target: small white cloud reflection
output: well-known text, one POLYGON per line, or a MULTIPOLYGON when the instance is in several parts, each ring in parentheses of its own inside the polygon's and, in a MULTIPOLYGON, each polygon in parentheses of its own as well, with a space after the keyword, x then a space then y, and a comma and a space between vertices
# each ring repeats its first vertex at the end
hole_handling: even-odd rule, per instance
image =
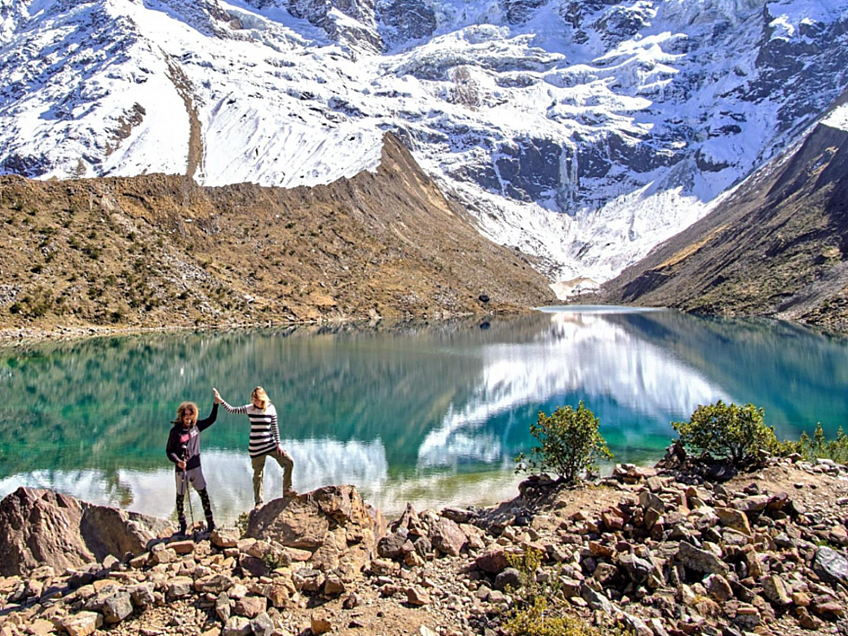
MULTIPOLYGON (((644 415, 646 421, 668 421, 669 416, 685 418, 700 404, 707 404, 717 400, 732 401, 727 394, 693 367, 675 358, 671 352, 639 338, 607 317, 621 312, 568 312, 551 313, 550 328, 528 343, 491 345, 481 349, 484 365, 478 385, 466 404, 451 406, 440 426, 429 433, 419 449, 417 465, 421 468, 454 465, 458 459, 491 462, 500 452, 500 440, 484 427, 492 418, 529 404, 541 404, 561 395, 578 394, 591 409, 593 400, 625 404, 628 409, 644 415)), ((498 435, 506 436, 508 424, 498 435)))

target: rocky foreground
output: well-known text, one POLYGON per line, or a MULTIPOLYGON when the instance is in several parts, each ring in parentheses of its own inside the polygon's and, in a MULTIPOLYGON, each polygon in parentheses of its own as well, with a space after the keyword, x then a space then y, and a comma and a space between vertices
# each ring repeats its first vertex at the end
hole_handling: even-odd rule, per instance
POLYGON ((673 468, 673 461, 658 469, 622 465, 598 484, 569 489, 538 476, 522 483, 518 498, 489 509, 407 510, 389 525, 378 511, 365 504, 352 486, 329 487, 292 498, 275 500, 252 512, 244 532, 231 528, 175 540, 153 520, 121 511, 91 511, 96 507, 47 491, 20 489, 0 503, 0 557, 7 576, 0 578, 0 635, 67 633, 76 636, 96 633, 240 635, 343 634, 493 635, 505 633, 503 623, 531 595, 558 591, 568 612, 605 632, 614 625, 640 636, 848 633, 848 530, 848 469, 820 459, 816 465, 784 459, 719 485, 673 468), (533 582, 511 565, 509 555, 525 555, 537 549, 542 557, 533 582), (107 517, 112 544, 105 556, 101 518, 107 517), (127 547, 147 535, 151 538, 137 552, 127 547), (7 572, 13 560, 18 573, 7 572))

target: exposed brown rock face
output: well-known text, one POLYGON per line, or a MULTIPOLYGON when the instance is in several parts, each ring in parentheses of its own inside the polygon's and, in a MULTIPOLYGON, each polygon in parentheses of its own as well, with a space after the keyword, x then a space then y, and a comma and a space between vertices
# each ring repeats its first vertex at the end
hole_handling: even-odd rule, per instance
POLYGON ((39 567, 48 565, 59 571, 103 559, 109 555, 121 558, 127 553, 139 554, 144 551, 148 542, 170 525, 167 521, 131 512, 91 504, 48 490, 32 489, 21 487, 0 502, 0 574, 7 576, 26 574, 39 567))
MULTIPOLYGON (((352 485, 329 486, 295 497, 276 499, 251 513, 245 537, 275 542, 285 547, 313 553, 305 558, 306 565, 327 572, 342 565, 343 561, 351 565, 358 571, 377 554, 377 543, 386 532, 386 521, 380 511, 366 504, 352 485)), ((292 553, 294 559, 304 561, 303 557, 292 553)))
POLYGON ((121 328, 385 318, 435 317, 520 310, 554 300, 547 282, 522 255, 496 245, 480 235, 464 211, 446 199, 395 136, 386 135, 380 168, 323 186, 285 189, 239 184, 218 188, 200 187, 185 177, 160 175, 41 183, 11 176, 0 177, 0 271, 0 328, 110 326, 121 328))
POLYGON ((768 315, 847 329, 848 325, 848 260, 845 249, 848 239, 848 132, 820 124, 801 145, 774 160, 769 166, 743 183, 737 192, 706 217, 655 249, 644 259, 601 288, 603 302, 672 307, 699 313, 733 315, 768 315))

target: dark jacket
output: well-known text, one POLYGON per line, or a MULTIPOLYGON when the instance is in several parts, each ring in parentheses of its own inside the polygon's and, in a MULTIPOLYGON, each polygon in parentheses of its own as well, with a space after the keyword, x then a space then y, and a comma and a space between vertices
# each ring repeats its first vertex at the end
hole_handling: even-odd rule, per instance
POLYGON ((186 471, 200 466, 200 432, 212 425, 217 420, 218 404, 214 404, 209 417, 199 421, 193 426, 185 429, 181 423, 175 422, 170 432, 166 448, 167 457, 175 464, 180 460, 186 461, 186 471))

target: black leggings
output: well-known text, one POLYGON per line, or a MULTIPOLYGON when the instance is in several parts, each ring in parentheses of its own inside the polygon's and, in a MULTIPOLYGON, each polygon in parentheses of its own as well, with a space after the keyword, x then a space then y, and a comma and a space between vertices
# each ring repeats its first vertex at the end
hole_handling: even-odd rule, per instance
MULTIPOLYGON (((203 489, 198 491, 206 519, 210 522, 213 518, 213 515, 207 489, 203 489)), ((186 521, 184 508, 185 496, 184 494, 177 493, 176 498, 176 505, 178 520, 182 526, 187 522, 186 521)))

